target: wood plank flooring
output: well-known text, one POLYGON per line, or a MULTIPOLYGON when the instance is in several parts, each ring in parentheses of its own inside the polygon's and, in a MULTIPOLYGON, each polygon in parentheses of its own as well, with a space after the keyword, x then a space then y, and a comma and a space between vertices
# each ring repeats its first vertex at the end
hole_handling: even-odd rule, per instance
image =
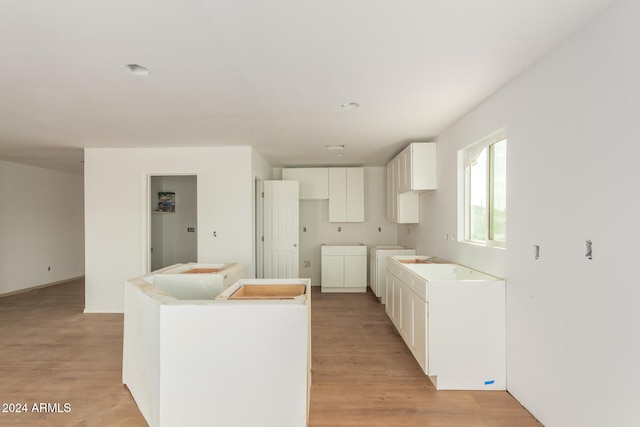
POLYGON ((83 314, 84 304, 84 282, 79 280, 11 296, 0 299, 0 404, 27 404, 28 413, 12 413, 0 412, 0 426, 147 426, 128 390, 122 385, 122 350, 123 314, 83 314), (33 403, 57 404, 70 403, 70 412, 33 412, 33 403))
POLYGON ((384 311, 384 307, 371 292, 364 294, 322 294, 315 287, 312 296, 312 384, 310 414, 310 426, 443 426, 457 427, 484 426, 523 427, 540 425, 509 393, 497 391, 437 391, 423 372, 384 311))
MULTIPOLYGON (((382 306, 372 294, 322 294, 315 287, 312 298, 312 333, 313 380, 309 426, 540 426, 507 392, 437 392, 424 375, 388 319, 382 306)), ((0 405, 27 405, 27 413, 0 412, 0 426, 146 426, 145 421, 121 379, 123 314, 84 314, 84 282, 79 280, 0 299, 0 405), (65 412, 65 403, 71 411, 65 412)))

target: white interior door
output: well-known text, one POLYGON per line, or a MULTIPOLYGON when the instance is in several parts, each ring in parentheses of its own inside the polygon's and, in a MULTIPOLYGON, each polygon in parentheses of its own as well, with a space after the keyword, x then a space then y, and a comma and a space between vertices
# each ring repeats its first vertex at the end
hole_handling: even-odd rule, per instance
POLYGON ((299 249, 298 245, 299 233, 299 194, 298 181, 264 181, 264 278, 297 278, 299 274, 299 249))

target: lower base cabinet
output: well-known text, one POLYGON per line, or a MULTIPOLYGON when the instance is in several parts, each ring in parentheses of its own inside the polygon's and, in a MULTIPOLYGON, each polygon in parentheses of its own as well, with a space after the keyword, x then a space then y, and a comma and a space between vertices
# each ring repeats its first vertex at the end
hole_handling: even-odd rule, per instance
POLYGON ((321 245, 321 292, 366 292, 367 284, 367 245, 321 245))
POLYGON ((398 261, 388 258, 386 276, 387 286, 385 311, 422 369, 438 390, 506 390, 505 295, 505 281, 455 264, 434 264, 433 274, 437 279, 428 280, 398 261), (446 271, 458 272, 444 280, 446 271), (455 274, 468 275, 463 278, 456 278, 455 274))
POLYGON ((387 302, 385 309, 387 313, 424 372, 428 374, 427 345, 427 323, 428 303, 413 291, 398 278, 394 274, 387 272, 387 302))

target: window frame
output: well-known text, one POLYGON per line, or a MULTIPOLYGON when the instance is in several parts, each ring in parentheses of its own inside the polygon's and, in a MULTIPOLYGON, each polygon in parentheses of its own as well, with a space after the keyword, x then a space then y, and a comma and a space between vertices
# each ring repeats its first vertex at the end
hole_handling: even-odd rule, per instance
MULTIPOLYGON (((507 145, 506 129, 501 129, 482 139, 458 151, 460 181, 459 186, 459 204, 462 208, 459 212, 459 231, 458 235, 462 237, 462 242, 491 247, 506 248, 506 224, 504 240, 495 240, 496 215, 495 196, 496 173, 495 144, 504 141, 507 145), (485 239, 472 238, 472 207, 471 202, 472 166, 477 160, 480 155, 486 156, 486 195, 486 232, 485 239)), ((506 178, 506 156, 505 158, 505 180, 506 178)))

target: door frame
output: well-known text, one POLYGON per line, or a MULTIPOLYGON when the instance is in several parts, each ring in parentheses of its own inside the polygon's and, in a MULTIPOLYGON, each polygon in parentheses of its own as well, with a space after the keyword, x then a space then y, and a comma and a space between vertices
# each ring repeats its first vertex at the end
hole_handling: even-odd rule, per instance
POLYGON ((146 224, 143 228, 145 231, 145 236, 143 236, 143 268, 146 273, 151 273, 151 263, 152 259, 151 254, 152 219, 151 188, 151 183, 152 177, 194 176, 196 180, 196 222, 195 226, 196 230, 196 252, 197 262, 200 262, 201 246, 200 229, 199 225, 201 217, 200 206, 200 200, 201 196, 200 192, 199 177, 198 173, 167 173, 160 172, 156 173, 147 173, 145 177, 145 183, 146 189, 143 202, 144 209, 143 220, 146 224))
POLYGON ((255 201, 254 230, 255 230, 254 237, 254 278, 264 278, 264 196, 264 180, 256 176, 255 175, 254 184, 254 197, 255 201))

